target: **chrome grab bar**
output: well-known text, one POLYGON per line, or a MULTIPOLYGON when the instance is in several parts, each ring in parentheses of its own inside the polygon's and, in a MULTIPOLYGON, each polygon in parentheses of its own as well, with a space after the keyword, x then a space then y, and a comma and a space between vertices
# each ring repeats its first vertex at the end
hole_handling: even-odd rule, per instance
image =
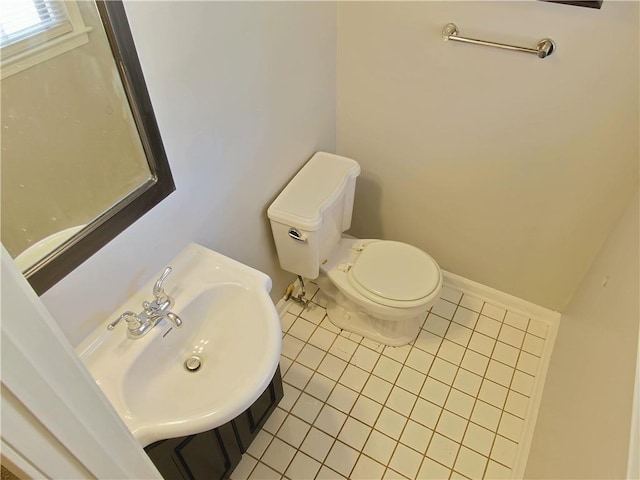
POLYGON ((506 44, 475 39, 474 38, 462 37, 458 35, 459 32, 456 24, 450 23, 445 25, 442 32, 442 36, 445 41, 450 40, 466 43, 487 46, 533 54, 541 58, 545 58, 555 51, 556 47, 554 42, 550 39, 546 38, 541 40, 537 43, 536 48, 532 48, 522 47, 506 44))

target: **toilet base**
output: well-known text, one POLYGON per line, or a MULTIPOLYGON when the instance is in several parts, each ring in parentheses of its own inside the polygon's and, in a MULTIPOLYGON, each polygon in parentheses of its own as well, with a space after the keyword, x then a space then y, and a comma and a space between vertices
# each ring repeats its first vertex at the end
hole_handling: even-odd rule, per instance
POLYGON ((336 303, 333 299, 329 298, 327 306, 327 315, 330 321, 339 328, 362 336, 376 342, 386 345, 398 347, 411 343, 418 335, 420 328, 420 318, 416 318, 399 321, 387 321, 373 318, 370 316, 347 310, 336 303))

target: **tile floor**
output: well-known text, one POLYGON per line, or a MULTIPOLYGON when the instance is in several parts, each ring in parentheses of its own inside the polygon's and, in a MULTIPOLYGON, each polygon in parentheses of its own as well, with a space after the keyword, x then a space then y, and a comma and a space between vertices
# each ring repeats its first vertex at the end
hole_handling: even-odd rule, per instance
POLYGON ((419 335, 412 344, 400 348, 387 347, 338 329, 326 318, 326 298, 311 284, 312 302, 304 311, 296 304, 284 315, 281 365, 285 396, 232 475, 231 479, 383 479, 510 478, 518 451, 549 325, 537 319, 530 319, 447 287, 426 318, 419 335))

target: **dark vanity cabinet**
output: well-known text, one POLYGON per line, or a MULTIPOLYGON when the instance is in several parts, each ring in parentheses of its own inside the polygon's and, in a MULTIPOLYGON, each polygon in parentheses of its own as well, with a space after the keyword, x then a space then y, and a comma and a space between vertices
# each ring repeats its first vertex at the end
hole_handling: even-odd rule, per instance
POLYGON ((279 366, 272 381, 259 398, 244 412, 233 420, 212 430, 188 436, 157 441, 144 449, 165 480, 206 480, 227 479, 240 461, 242 455, 247 449, 283 396, 283 388, 279 366))

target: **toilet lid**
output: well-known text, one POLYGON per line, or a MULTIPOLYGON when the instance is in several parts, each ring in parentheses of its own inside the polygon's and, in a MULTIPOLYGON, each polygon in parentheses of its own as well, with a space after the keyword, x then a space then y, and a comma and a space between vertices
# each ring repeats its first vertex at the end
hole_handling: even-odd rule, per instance
POLYGON ((436 262, 427 254, 418 248, 404 243, 392 241, 377 241, 366 245, 349 271, 349 278, 353 286, 360 290, 363 289, 380 297, 398 301, 415 301, 430 295, 438 286, 440 282, 440 270, 436 262))

